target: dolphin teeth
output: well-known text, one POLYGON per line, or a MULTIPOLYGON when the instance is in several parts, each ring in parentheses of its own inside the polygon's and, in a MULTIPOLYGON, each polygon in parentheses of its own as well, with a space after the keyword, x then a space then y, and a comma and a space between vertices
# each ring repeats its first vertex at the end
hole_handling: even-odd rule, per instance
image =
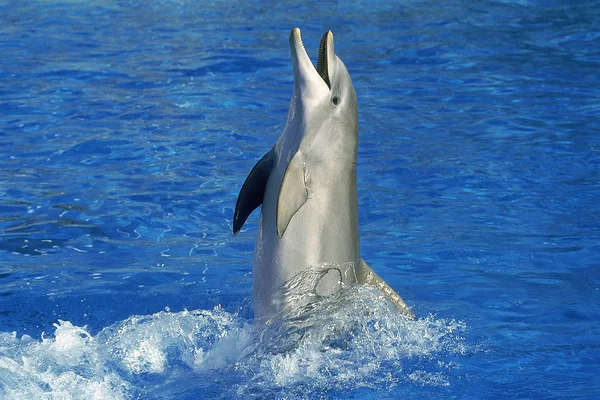
POLYGON ((327 55, 327 37, 329 32, 326 32, 322 37, 320 43, 318 54, 318 60, 316 69, 319 74, 331 90, 331 87, 328 70, 327 55))
POLYGON ((300 40, 301 45, 305 52, 307 52, 305 45, 303 41, 302 36, 300 30, 298 30, 298 36, 300 40))

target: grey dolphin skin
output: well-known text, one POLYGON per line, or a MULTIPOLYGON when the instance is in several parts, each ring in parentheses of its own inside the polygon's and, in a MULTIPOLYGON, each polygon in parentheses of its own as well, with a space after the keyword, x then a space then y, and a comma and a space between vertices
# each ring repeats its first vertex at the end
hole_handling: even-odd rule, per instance
POLYGON ((316 69, 312 64, 303 45, 299 28, 294 28, 289 37, 294 75, 294 87, 286 125, 282 134, 272 149, 262 157, 250 172, 239 193, 233 219, 233 232, 237 234, 252 211, 262 204, 262 209, 256 242, 253 272, 253 301, 256 320, 267 324, 279 321, 291 312, 323 296, 335 293, 344 285, 357 283, 373 285, 382 291, 401 312, 414 319, 413 314, 400 296, 363 261, 360 256, 356 183, 356 163, 358 139, 358 120, 356 95, 347 68, 334 52, 333 34, 328 30, 321 39, 316 69), (310 280, 309 290, 302 293, 290 291, 290 287, 303 286, 298 280, 310 280))

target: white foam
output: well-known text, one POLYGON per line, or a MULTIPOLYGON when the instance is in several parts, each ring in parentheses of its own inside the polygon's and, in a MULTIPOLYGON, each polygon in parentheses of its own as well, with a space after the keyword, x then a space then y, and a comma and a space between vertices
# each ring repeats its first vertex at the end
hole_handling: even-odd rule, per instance
POLYGON ((149 316, 133 316, 122 322, 103 330, 98 336, 105 347, 109 349, 112 357, 121 369, 133 374, 150 373, 161 373, 174 366, 183 366, 196 370, 220 368, 237 355, 245 345, 243 341, 246 324, 235 315, 224 311, 218 307, 211 311, 201 310, 173 313, 165 311, 149 316))
POLYGON ((15 333, 0 333, 0 399, 122 399, 155 397, 159 393, 161 398, 182 398, 181 392, 201 393, 205 390, 227 397, 241 396, 249 398, 272 397, 281 391, 299 394, 321 390, 351 391, 362 386, 388 390, 400 382, 422 386, 447 386, 452 384, 452 372, 457 368, 453 360, 469 351, 461 335, 466 328, 463 323, 438 319, 432 316, 412 321, 396 313, 393 308, 376 290, 355 286, 317 303, 303 314, 287 320, 265 332, 258 329, 237 315, 220 309, 173 312, 165 311, 145 316, 134 316, 106 328, 94 336, 84 327, 75 326, 67 321, 58 321, 53 336, 44 335, 39 341, 26 335, 18 339, 15 333))
MULTIPOLYGON (((262 381, 268 387, 305 387, 308 391, 333 389, 347 391, 363 387, 388 389, 400 382, 431 386, 445 386, 449 384, 450 364, 440 360, 448 355, 457 356, 463 355, 467 350, 461 335, 467 327, 461 322, 437 319, 433 316, 413 321, 395 311, 394 306, 383 298, 378 290, 364 286, 354 286, 318 303, 300 317, 286 323, 293 323, 292 329, 283 328, 284 333, 268 336, 268 343, 262 343, 245 362, 254 372, 254 379, 262 381)), ((240 390, 238 394, 250 394, 254 388, 248 391, 240 390)))
POLYGON ((55 338, 44 338, 38 342, 25 335, 19 339, 16 334, 0 333, 0 386, 3 399, 108 399, 127 399, 129 384, 114 372, 104 370, 101 355, 92 337, 83 328, 74 326, 68 322, 61 321, 56 325, 55 338))

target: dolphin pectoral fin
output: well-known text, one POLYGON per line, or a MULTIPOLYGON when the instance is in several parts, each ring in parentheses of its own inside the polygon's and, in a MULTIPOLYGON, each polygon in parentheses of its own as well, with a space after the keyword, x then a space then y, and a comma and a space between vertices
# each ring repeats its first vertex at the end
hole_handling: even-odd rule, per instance
POLYGON ((256 208, 262 204, 265 190, 267 182, 273 167, 275 154, 274 148, 273 148, 261 158, 253 168, 243 184, 237 199, 233 222, 233 233, 237 234, 249 216, 256 208))
POLYGON ((412 319, 415 319, 415 316, 407 305, 396 291, 391 287, 370 268, 365 261, 361 259, 360 265, 357 271, 357 282, 361 284, 369 284, 374 286, 381 290, 398 309, 398 310, 412 319))
POLYGON ((277 207, 277 232, 280 239, 282 237, 290 221, 295 214, 307 200, 308 194, 305 181, 305 165, 298 152, 290 162, 285 172, 279 192, 277 207))

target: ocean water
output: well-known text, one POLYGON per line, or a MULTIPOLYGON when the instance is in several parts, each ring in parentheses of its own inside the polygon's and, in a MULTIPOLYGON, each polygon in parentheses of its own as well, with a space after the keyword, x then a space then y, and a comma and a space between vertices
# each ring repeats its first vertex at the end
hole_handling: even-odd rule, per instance
POLYGON ((600 37, 600 1, 589 1, 311 2, 77 1, 0 1, 0 399, 386 399, 409 398, 489 399, 600 399, 600 37), (325 299, 294 324, 281 327, 266 335, 253 325, 251 264, 258 214, 253 214, 239 236, 232 236, 232 213, 240 186, 256 161, 272 146, 285 124, 293 80, 288 44, 289 31, 300 26, 307 49, 314 61, 322 33, 333 30, 337 54, 343 59, 353 79, 359 103, 358 193, 362 257, 410 304, 418 320, 405 320, 374 290, 356 285, 325 299))

